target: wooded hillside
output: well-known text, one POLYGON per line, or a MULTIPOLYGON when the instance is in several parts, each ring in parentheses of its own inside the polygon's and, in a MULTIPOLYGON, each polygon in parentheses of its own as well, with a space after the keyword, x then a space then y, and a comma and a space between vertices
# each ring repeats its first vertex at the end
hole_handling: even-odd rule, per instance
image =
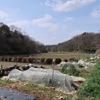
POLYGON ((9 55, 20 54, 28 54, 42 52, 47 52, 45 48, 44 44, 40 43, 41 42, 36 41, 32 38, 25 34, 24 34, 19 30, 18 29, 16 26, 10 26, 10 27, 2 23, 0 23, 0 55, 4 55, 11 54, 9 55))
POLYGON ((79 35, 75 36, 71 39, 67 41, 60 43, 56 45, 46 45, 46 46, 43 44, 37 41, 36 41, 32 38, 20 31, 17 27, 12 25, 13 26, 7 26, 6 24, 0 23, 0 55, 7 55, 24 54, 40 53, 44 53, 48 51, 55 52, 62 51, 60 52, 65 51, 63 52, 70 51, 68 52, 76 51, 92 53, 96 52, 99 48, 100 50, 100 33, 93 33, 85 32, 79 35))
POLYGON ((58 52, 59 51, 71 51, 69 52, 74 51, 79 51, 84 52, 93 53, 97 50, 100 49, 100 33, 94 33, 84 32, 83 34, 79 35, 76 36, 69 40, 62 43, 60 43, 56 45, 47 45, 46 47, 48 51, 58 52))

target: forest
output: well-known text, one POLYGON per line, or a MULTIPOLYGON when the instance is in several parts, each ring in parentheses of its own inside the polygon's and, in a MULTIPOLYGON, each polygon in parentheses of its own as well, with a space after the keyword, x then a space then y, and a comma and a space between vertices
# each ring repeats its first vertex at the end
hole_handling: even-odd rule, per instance
POLYGON ((14 25, 8 26, 5 24, 1 22, 0 25, 0 55, 21 55, 26 54, 39 53, 56 52, 73 52, 73 51, 77 52, 94 53, 99 50, 100 50, 100 33, 86 32, 83 33, 79 35, 74 36, 74 37, 69 40, 65 41, 61 43, 59 43, 55 45, 45 45, 42 43, 38 41, 37 41, 33 38, 21 31, 15 26, 14 25))
POLYGON ((32 38, 22 32, 15 26, 14 25, 8 26, 6 24, 2 23, 0 23, 0 55, 14 55, 19 54, 17 55, 27 54, 38 53, 42 53, 47 52, 47 51, 44 44, 40 42, 36 41, 32 38))
POLYGON ((56 52, 60 52, 58 51, 63 52, 69 51, 70 52, 76 51, 90 53, 94 53, 98 50, 100 49, 100 33, 86 32, 83 33, 79 35, 74 36, 74 37, 67 41, 60 43, 56 45, 46 45, 47 50, 49 51, 56 52))

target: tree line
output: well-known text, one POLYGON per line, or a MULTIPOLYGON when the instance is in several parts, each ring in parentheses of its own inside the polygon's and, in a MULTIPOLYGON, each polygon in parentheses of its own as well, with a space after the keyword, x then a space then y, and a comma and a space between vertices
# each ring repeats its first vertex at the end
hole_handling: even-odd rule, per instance
POLYGON ((20 54, 18 55, 22 54, 26 54, 39 53, 47 52, 47 51, 44 44, 40 43, 41 42, 36 41, 32 38, 22 32, 15 26, 14 25, 8 26, 6 24, 2 23, 0 23, 0 55, 11 55, 20 54))
POLYGON ((47 50, 50 51, 54 52, 63 51, 70 51, 68 52, 77 51, 89 53, 95 53, 99 48, 100 50, 100 33, 86 32, 85 32, 79 35, 74 36, 73 38, 67 41, 60 43, 56 45, 46 45, 47 50))

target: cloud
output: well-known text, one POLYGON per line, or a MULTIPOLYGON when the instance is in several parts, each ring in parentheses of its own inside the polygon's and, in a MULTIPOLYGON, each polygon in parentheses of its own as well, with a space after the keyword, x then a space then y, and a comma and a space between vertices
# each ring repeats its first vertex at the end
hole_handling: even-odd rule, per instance
POLYGON ((79 30, 75 30, 69 33, 73 36, 75 36, 81 34, 84 32, 85 32, 87 31, 79 30))
POLYGON ((45 35, 47 36, 49 34, 46 33, 45 35))
POLYGON ((49 28, 49 30, 56 30, 58 28, 58 24, 50 23, 49 21, 54 18, 50 15, 49 14, 45 14, 45 16, 43 18, 33 19, 32 23, 34 24, 32 25, 37 25, 38 27, 45 28, 49 28))
POLYGON ((52 40, 57 39, 57 37, 53 37, 51 38, 52 40))
POLYGON ((66 29, 68 27, 66 25, 62 25, 62 29, 66 29))
POLYGON ((8 17, 8 14, 2 11, 0 11, 0 18, 4 18, 8 17))
POLYGON ((94 18, 100 18, 100 9, 93 9, 92 13, 91 11, 91 16, 94 18))
POLYGON ((6 18, 5 20, 9 22, 13 21, 12 20, 11 18, 6 18))
POLYGON ((17 7, 17 11, 20 11, 20 9, 21 8, 17 7))
POLYGON ((66 17, 65 20, 66 21, 70 21, 74 19, 75 18, 70 17, 66 17))
POLYGON ((97 1, 95 0, 68 0, 65 2, 64 2, 61 0, 53 0, 51 3, 51 0, 46 0, 45 5, 51 7, 54 11, 63 12, 68 12, 82 7, 90 4, 91 3, 97 1))
POLYGON ((81 34, 87 31, 79 30, 74 30, 70 32, 67 38, 65 38, 65 41, 68 40, 72 39, 73 37, 81 34))
POLYGON ((54 32, 54 34, 58 34, 58 32, 54 32))
POLYGON ((23 28, 24 27, 28 27, 30 23, 30 21, 26 20, 22 20, 24 21, 18 21, 7 24, 10 25, 15 25, 17 27, 23 28))
POLYGON ((43 5, 43 2, 40 2, 40 5, 43 5))

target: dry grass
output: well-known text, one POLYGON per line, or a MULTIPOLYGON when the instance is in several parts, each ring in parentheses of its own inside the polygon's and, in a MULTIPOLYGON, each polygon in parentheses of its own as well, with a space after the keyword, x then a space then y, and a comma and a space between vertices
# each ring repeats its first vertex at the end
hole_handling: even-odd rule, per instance
POLYGON ((55 58, 68 59, 72 58, 81 59, 87 58, 91 55, 89 54, 84 53, 72 52, 51 52, 47 53, 42 53, 34 56, 34 57, 39 58, 55 58))
POLYGON ((27 63, 22 63, 10 62, 4 62, 0 61, 0 65, 2 65, 4 67, 8 67, 16 65, 16 64, 20 66, 25 66, 26 64, 27 63))

